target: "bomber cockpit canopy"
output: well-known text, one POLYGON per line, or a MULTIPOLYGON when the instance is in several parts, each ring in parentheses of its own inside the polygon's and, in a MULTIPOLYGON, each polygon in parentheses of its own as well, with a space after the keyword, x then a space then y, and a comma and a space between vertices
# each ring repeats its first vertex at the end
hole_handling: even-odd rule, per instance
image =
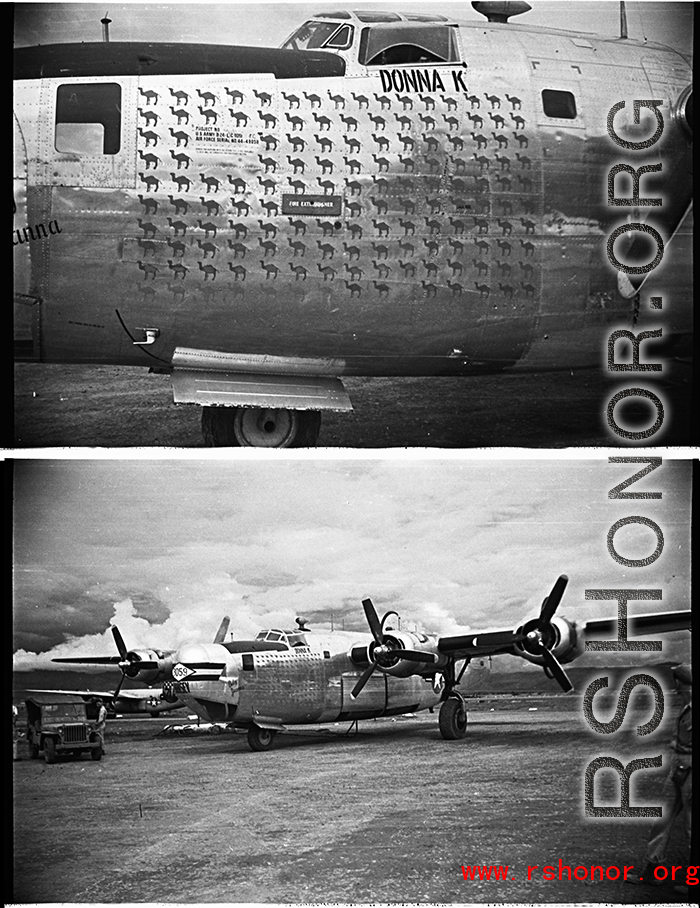
POLYGON ((305 635, 297 631, 288 631, 277 629, 261 630, 256 636, 256 640, 263 640, 268 642, 279 643, 285 645, 289 648, 304 646, 308 645, 305 635))
POLYGON ((438 64, 460 62, 460 53, 457 37, 457 23, 440 15, 418 14, 414 15, 386 12, 339 11, 330 13, 319 13, 299 27, 282 45, 283 49, 296 50, 323 49, 341 54, 350 65, 371 66, 428 63, 438 64))

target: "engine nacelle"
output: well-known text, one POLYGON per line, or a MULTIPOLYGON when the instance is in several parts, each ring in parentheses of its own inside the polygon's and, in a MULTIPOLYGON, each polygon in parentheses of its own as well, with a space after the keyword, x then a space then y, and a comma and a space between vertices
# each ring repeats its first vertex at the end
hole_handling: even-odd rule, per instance
POLYGON ((389 631, 384 633, 382 644, 372 643, 367 646, 357 646, 352 648, 350 656, 355 663, 375 663, 379 670, 396 677, 407 677, 417 674, 431 674, 437 669, 443 668, 449 660, 437 650, 437 637, 416 632, 389 631), (433 657, 433 662, 422 662, 401 658, 401 651, 419 652, 433 657))
MULTIPOLYGON (((582 634, 575 623, 563 618, 555 616, 551 620, 546 632, 543 636, 541 642, 556 658, 560 663, 565 664, 573 661, 583 654, 585 642, 582 634)), ((515 645, 516 653, 531 663, 544 666, 544 660, 541 653, 529 649, 529 642, 527 638, 515 645)), ((526 634, 537 630, 538 619, 532 619, 519 628, 517 632, 526 634)))
POLYGON ((134 650, 126 652, 127 665, 122 664, 123 673, 130 679, 137 679, 141 682, 148 684, 170 679, 174 662, 173 656, 160 651, 152 650, 134 650))

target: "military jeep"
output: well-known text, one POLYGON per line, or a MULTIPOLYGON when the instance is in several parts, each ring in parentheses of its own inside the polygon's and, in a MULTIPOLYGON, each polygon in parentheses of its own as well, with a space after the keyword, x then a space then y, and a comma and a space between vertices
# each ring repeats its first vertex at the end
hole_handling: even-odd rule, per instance
POLYGON ((34 694, 25 701, 27 712, 27 729, 26 736, 29 744, 31 757, 36 760, 42 752, 46 763, 54 763, 60 755, 67 755, 79 758, 85 752, 89 752, 93 760, 100 760, 103 752, 101 738, 96 729, 96 723, 88 718, 88 706, 80 696, 47 692, 34 694))

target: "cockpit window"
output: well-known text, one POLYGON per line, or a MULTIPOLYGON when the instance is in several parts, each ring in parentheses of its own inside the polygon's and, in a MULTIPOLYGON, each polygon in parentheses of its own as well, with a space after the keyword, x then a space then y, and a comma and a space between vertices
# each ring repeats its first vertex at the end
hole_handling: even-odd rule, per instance
POLYGON ((403 24, 398 25, 380 26, 363 30, 360 51, 360 62, 367 66, 457 62, 459 57, 454 28, 440 25, 426 25, 419 27, 403 24))
POLYGON ((351 46, 353 38, 354 30, 351 25, 343 25, 322 47, 341 49, 345 49, 351 46))
POLYGON ((401 21, 401 16, 395 13, 379 12, 374 12, 356 11, 355 14, 360 21, 370 23, 375 23, 395 21, 401 21))
POLYGON ((287 636, 289 647, 300 647, 308 645, 306 639, 303 634, 299 634, 289 633, 287 636))
POLYGON ((282 47, 286 49, 298 50, 317 49, 322 47, 334 34, 338 28, 338 23, 309 20, 294 32, 284 43, 282 47))

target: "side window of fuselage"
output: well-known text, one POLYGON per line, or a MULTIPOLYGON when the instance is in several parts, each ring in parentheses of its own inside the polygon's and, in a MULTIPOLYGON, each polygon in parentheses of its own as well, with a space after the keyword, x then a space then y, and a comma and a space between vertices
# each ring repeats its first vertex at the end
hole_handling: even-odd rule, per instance
POLYGON ((559 90, 546 89, 542 91, 542 102, 545 115, 552 118, 567 119, 575 119, 577 116, 576 99, 572 92, 559 90))
POLYGON ((102 83, 80 84, 73 83, 58 86, 56 98, 55 147, 58 152, 82 155, 116 155, 121 146, 121 86, 116 83, 102 83))

